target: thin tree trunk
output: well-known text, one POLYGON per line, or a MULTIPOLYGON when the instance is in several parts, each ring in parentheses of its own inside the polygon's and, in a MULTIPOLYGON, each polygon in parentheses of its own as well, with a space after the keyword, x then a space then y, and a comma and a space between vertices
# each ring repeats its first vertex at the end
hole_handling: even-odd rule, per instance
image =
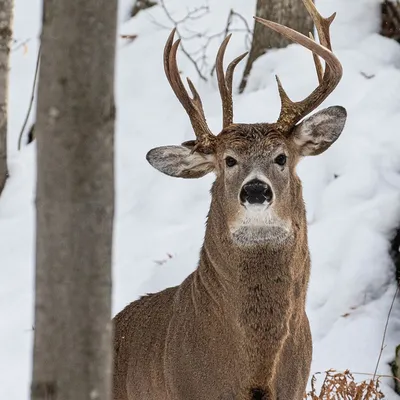
POLYGON ((111 396, 112 359, 111 294, 111 259, 114 200, 113 160, 115 111, 113 91, 117 1, 99 0, 72 1, 68 0, 44 0, 41 63, 39 77, 38 100, 35 133, 37 140, 37 200, 36 279, 34 360, 31 393, 31 400, 109 400, 111 396))
MULTIPOLYGON (((277 22, 291 28, 308 36, 309 32, 313 32, 313 22, 306 9, 302 0, 257 0, 256 15, 262 18, 277 22)), ((255 21, 253 39, 251 48, 239 90, 241 93, 245 89, 252 66, 255 60, 262 55, 269 49, 274 48, 283 48, 292 42, 281 35, 269 29, 255 21)))
POLYGON ((13 4, 13 0, 0 0, 0 195, 4 187, 8 172, 7 171, 7 120, 8 87, 9 71, 9 61, 10 47, 12 36, 12 26, 13 4))

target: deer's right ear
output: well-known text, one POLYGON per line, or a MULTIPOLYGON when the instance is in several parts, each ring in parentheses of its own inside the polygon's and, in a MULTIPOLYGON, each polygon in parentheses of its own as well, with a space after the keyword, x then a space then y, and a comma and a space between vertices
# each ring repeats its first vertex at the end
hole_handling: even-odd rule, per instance
POLYGON ((215 166, 213 154, 204 154, 192 151, 191 147, 181 146, 164 146, 155 148, 149 151, 146 156, 147 161, 155 168, 165 174, 173 177, 188 178, 199 178, 214 170, 215 166))

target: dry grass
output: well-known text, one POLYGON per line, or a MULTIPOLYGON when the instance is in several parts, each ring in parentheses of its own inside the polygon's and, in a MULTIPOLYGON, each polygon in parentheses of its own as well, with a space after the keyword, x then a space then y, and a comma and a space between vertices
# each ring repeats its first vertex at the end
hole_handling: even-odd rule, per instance
POLYGON ((343 372, 338 372, 334 370, 325 371, 325 377, 320 390, 318 392, 316 388, 316 374, 313 375, 311 383, 312 390, 305 395, 304 400, 375 400, 382 399, 385 397, 379 388, 379 378, 371 379, 356 383, 352 374, 347 370, 343 372))

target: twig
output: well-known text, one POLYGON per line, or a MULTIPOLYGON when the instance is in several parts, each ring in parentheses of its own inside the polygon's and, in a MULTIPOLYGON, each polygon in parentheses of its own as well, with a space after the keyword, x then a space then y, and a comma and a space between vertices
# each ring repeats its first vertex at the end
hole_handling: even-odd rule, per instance
MULTIPOLYGON (((399 382, 400 382, 400 379, 396 377, 391 375, 381 374, 376 374, 375 377, 378 378, 388 378, 393 379, 399 382)), ((373 373, 357 372, 353 372, 352 370, 352 374, 357 375, 374 376, 374 374, 373 373)))
MULTIPOLYGON (((199 7, 192 10, 188 11, 187 15, 181 19, 173 22, 177 23, 175 24, 179 24, 184 22, 187 20, 197 20, 201 18, 209 12, 209 7, 208 5, 204 5, 199 7)), ((168 16, 169 18, 172 22, 172 17, 169 13, 168 16)), ((161 3, 164 3, 164 0, 161 0, 161 3)))
POLYGON ((194 66, 196 70, 199 75, 199 76, 202 80, 207 81, 207 79, 202 73, 197 63, 187 51, 184 47, 182 43, 182 41, 180 45, 182 51, 192 63, 194 66))
POLYGON ((149 12, 148 14, 149 19, 150 17, 150 22, 162 29, 168 30, 172 29, 171 28, 167 26, 162 24, 155 19, 149 12))
POLYGON ((383 351, 386 346, 385 347, 385 342, 387 330, 390 318, 391 313, 398 293, 399 291, 399 284, 397 284, 396 290, 390 307, 386 321, 386 322, 382 339, 382 341, 379 356, 377 362, 373 376, 373 380, 375 380, 375 379, 383 351))
POLYGON ((230 9, 230 10, 227 21, 226 26, 224 31, 224 35, 225 37, 229 34, 230 26, 232 22, 232 17, 234 14, 234 13, 233 9, 230 9))
MULTIPOLYGON (((400 382, 400 379, 395 377, 391 375, 381 374, 375 374, 375 377, 378 378, 387 378, 394 379, 400 382)), ((361 375, 370 376, 374 376, 374 374, 373 373, 359 372, 355 372, 351 371, 352 374, 355 375, 361 375)), ((314 373, 313 374, 313 375, 317 375, 322 374, 327 372, 329 371, 321 372, 323 371, 318 371, 314 373)), ((346 371, 336 371, 335 369, 335 371, 340 373, 344 373, 346 371)))
POLYGON ((39 47, 36 64, 34 78, 31 95, 30 101, 25 119, 20 132, 18 142, 18 150, 22 149, 21 148, 21 143, 23 134, 29 119, 30 114, 33 104, 34 97, 35 95, 35 91, 37 79, 39 68, 41 52, 41 45, 40 43, 39 47))
POLYGON ((239 13, 235 11, 232 9, 231 11, 232 15, 236 16, 240 19, 241 19, 245 26, 248 33, 252 35, 253 34, 253 30, 249 27, 247 20, 239 13))

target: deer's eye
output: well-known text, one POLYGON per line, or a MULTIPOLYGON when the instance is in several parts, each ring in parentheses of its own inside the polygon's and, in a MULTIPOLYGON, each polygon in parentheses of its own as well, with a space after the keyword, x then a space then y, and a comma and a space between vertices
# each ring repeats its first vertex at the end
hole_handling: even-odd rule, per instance
POLYGON ((232 167, 236 165, 237 164, 237 160, 232 157, 228 156, 225 158, 225 162, 227 166, 228 167, 232 167))
POLYGON ((287 160, 287 156, 285 154, 281 154, 277 156, 274 161, 275 161, 275 163, 281 166, 284 166, 285 165, 287 160))

